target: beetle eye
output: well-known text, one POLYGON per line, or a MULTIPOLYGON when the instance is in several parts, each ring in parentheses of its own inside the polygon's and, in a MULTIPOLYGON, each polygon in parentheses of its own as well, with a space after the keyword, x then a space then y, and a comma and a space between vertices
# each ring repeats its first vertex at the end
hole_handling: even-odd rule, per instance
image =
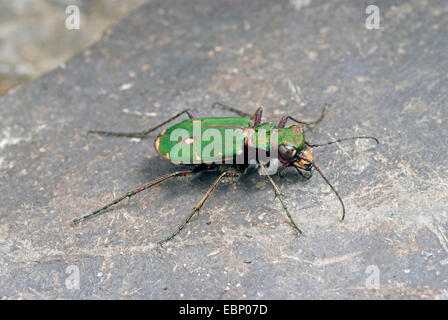
POLYGON ((283 159, 288 160, 292 159, 295 155, 296 153, 296 149, 293 147, 284 145, 280 145, 279 147, 279 151, 280 155, 283 159))

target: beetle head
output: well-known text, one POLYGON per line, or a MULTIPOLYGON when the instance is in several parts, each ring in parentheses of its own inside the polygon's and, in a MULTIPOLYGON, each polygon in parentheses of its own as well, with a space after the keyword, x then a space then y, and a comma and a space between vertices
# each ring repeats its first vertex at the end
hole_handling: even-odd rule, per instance
POLYGON ((294 166, 299 169, 307 171, 312 172, 314 159, 311 150, 306 147, 303 129, 296 125, 292 125, 292 126, 279 131, 279 147, 278 149, 279 157, 282 163, 287 166, 294 166))

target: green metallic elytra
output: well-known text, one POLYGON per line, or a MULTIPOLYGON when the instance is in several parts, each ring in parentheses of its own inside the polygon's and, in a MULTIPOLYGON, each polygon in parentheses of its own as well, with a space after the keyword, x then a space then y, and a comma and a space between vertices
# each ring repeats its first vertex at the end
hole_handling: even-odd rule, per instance
POLYGON ((290 146, 294 148, 299 152, 305 148, 305 139, 302 131, 299 127, 294 125, 288 128, 276 128, 274 124, 269 122, 261 124, 255 127, 251 126, 253 121, 248 117, 223 117, 219 118, 191 118, 183 121, 169 128, 156 137, 154 141, 154 147, 161 157, 173 163, 180 164, 221 163, 235 158, 242 155, 246 149, 246 147, 263 150, 269 153, 273 147, 280 145, 290 146))
POLYGON ((154 146, 157 152, 165 159, 173 163, 194 164, 220 162, 228 158, 232 158, 244 151, 245 139, 244 130, 250 127, 251 121, 249 118, 241 117, 228 117, 226 118, 193 118, 185 120, 169 128, 160 134, 154 141, 154 146), (215 142, 220 148, 213 150, 210 145, 215 142), (237 137, 226 142, 226 136, 231 137, 237 137), (218 137, 221 141, 215 141, 218 137))

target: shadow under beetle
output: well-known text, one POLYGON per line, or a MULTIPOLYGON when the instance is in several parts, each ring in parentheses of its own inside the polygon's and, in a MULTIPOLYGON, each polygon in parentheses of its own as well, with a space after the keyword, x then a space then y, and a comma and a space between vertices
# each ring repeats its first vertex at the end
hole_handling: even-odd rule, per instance
MULTIPOLYGON (((359 136, 339 139, 320 144, 314 144, 305 140, 303 128, 295 124, 289 127, 285 127, 288 120, 304 126, 317 124, 323 119, 328 105, 325 105, 318 119, 310 122, 300 121, 290 116, 283 116, 277 125, 270 122, 261 123, 262 115, 262 108, 258 108, 253 115, 248 114, 233 107, 217 102, 211 108, 218 107, 235 113, 240 117, 198 118, 192 110, 188 109, 181 112, 154 127, 138 132, 128 132, 88 131, 92 133, 109 136, 145 138, 152 132, 186 113, 189 118, 172 126, 158 135, 154 141, 154 147, 161 157, 175 164, 187 164, 191 169, 178 171, 162 176, 143 186, 129 192, 100 208, 73 221, 75 224, 99 214, 116 204, 173 177, 193 175, 205 171, 217 171, 221 173, 203 197, 192 210, 183 223, 169 236, 160 242, 161 245, 175 237, 201 208, 225 176, 238 176, 246 173, 249 166, 254 163, 268 180, 288 217, 293 228, 300 234, 302 233, 290 214, 278 187, 266 170, 266 164, 261 161, 259 155, 261 151, 268 155, 276 148, 278 156, 276 160, 281 164, 281 170, 292 166, 306 179, 310 179, 315 169, 328 184, 339 200, 342 206, 342 221, 345 216, 345 207, 341 197, 316 164, 311 151, 312 148, 328 145, 346 140, 363 139, 372 139, 379 143, 377 138, 370 136, 359 136), (202 128, 218 130, 224 137, 226 130, 240 130, 243 139, 226 141, 222 145, 223 152, 213 152, 204 154, 193 148, 195 139, 203 139, 201 135, 194 135, 194 124, 200 124, 202 128), (191 145, 192 150, 173 159, 171 150, 177 144, 191 145), (171 136, 176 129, 181 129, 188 133, 188 136, 173 141, 171 136), (264 130, 264 137, 259 137, 261 130, 264 130), (276 138, 275 144, 271 142, 274 134, 276 138), (248 152, 252 149, 256 152, 248 152)), ((201 152, 205 148, 200 144, 201 152)))

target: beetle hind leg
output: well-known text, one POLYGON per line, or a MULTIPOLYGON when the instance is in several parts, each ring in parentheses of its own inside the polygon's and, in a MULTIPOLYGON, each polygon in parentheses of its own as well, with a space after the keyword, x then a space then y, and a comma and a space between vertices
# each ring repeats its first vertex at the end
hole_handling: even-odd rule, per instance
POLYGON ((190 109, 186 109, 178 113, 172 117, 155 126, 148 129, 142 131, 132 132, 113 132, 97 130, 90 130, 89 129, 88 134, 94 133, 92 134, 97 134, 105 136, 126 137, 130 137, 143 138, 145 137, 152 132, 166 124, 174 120, 183 114, 187 114, 190 118, 195 118, 197 117, 194 112, 190 109))
POLYGON ((196 174, 196 173, 200 171, 194 170, 185 170, 181 171, 178 171, 162 176, 141 187, 128 192, 120 197, 107 204, 101 208, 96 210, 81 217, 74 219, 73 222, 75 225, 83 221, 91 218, 100 214, 104 212, 111 207, 126 199, 126 198, 130 198, 135 195, 156 185, 164 181, 174 177, 178 177, 196 174))

